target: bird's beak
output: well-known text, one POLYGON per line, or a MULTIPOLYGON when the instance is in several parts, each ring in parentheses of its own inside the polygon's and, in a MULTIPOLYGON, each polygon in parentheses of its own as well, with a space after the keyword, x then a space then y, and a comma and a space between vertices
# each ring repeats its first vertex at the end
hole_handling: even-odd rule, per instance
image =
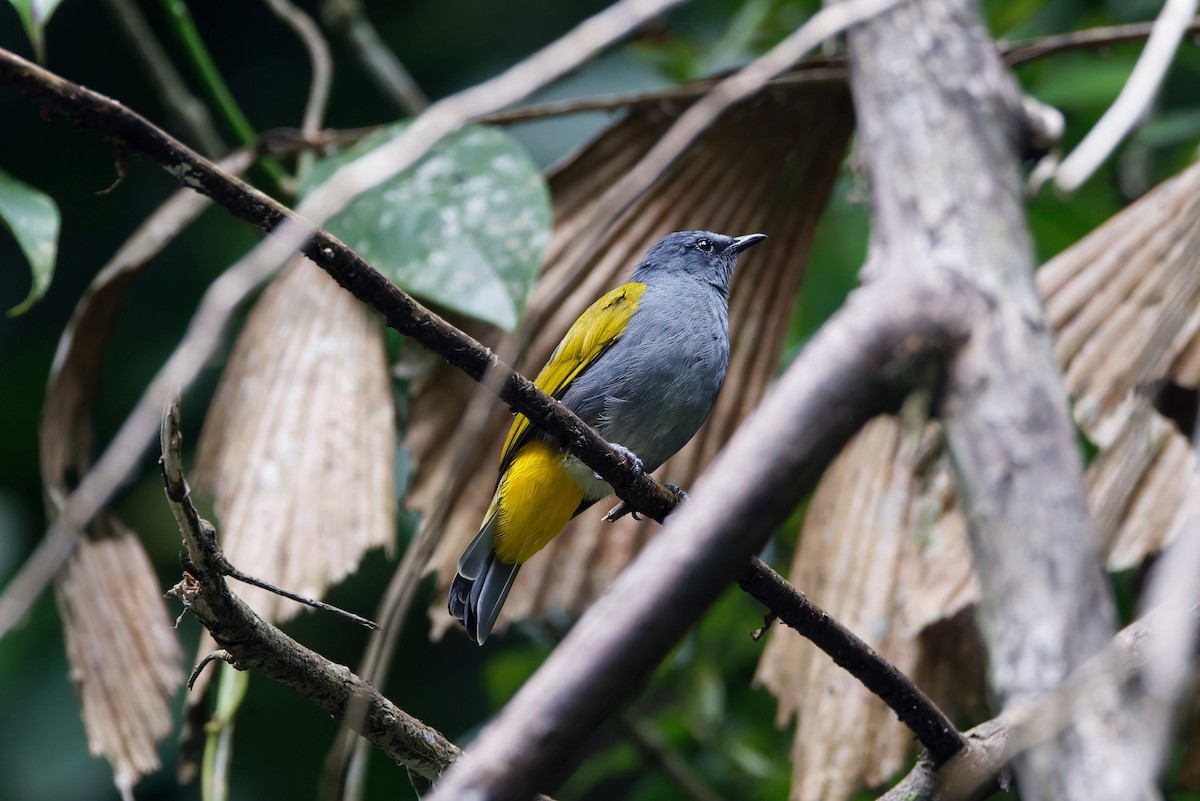
POLYGON ((730 249, 735 255, 748 248, 767 238, 766 234, 758 233, 735 237, 730 249))

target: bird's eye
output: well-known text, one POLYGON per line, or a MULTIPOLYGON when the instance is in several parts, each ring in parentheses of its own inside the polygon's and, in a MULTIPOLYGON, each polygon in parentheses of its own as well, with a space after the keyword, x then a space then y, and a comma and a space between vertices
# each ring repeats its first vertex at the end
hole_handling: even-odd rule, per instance
POLYGON ((703 252, 712 252, 713 246, 712 242, 706 238, 701 238, 696 241, 695 248, 703 252))

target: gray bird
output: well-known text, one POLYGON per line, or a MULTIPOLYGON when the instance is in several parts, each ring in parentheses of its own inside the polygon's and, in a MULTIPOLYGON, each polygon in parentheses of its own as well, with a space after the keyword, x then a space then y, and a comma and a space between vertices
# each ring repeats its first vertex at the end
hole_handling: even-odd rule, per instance
MULTIPOLYGON (((652 246, 627 283, 602 296, 574 322, 534 382, 543 391, 559 400, 645 471, 653 471, 690 441, 710 413, 725 378, 729 359, 728 303, 730 284, 738 253, 766 238, 762 233, 734 237, 703 231, 671 233, 652 246)), ((480 530, 460 558, 449 596, 449 612, 463 623, 470 638, 481 645, 493 627, 520 566, 557 535, 571 518, 614 491, 611 486, 519 415, 512 424, 501 455, 500 478, 480 530)))

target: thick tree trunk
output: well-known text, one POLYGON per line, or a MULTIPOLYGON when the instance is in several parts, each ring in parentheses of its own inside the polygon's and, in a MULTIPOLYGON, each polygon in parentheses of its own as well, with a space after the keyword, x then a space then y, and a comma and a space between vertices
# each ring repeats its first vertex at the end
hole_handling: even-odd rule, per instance
MULTIPOLYGON (((951 365, 944 400, 944 419, 983 593, 978 616, 988 648, 991 684, 1005 705, 1028 700, 1056 686, 1069 671, 1110 642, 1114 631, 1114 609, 1088 524, 1082 464, 1060 374, 1033 281, 1034 259, 1022 205, 1018 152, 1027 130, 1019 91, 1005 69, 970 0, 919 0, 902 5, 850 32, 851 77, 862 147, 873 186, 872 276, 948 272, 974 285, 985 298, 986 313, 973 322, 971 339, 951 365)), ((1109 729, 1120 699, 1111 682, 1102 682, 1060 738, 1032 749, 1016 763, 1023 799, 1095 799, 1122 797, 1105 755, 1115 742, 1109 729)))

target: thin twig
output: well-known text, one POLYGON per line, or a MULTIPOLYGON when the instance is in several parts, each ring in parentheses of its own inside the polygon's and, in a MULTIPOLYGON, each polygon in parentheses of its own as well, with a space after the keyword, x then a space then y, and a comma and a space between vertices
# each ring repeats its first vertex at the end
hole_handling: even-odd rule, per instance
POLYGON ((165 107, 195 140, 200 150, 209 156, 223 152, 227 149, 216 128, 207 106, 190 91, 146 20, 139 6, 131 0, 108 0, 110 8, 146 66, 146 75, 158 92, 165 107))
MULTIPOLYGON (((1043 37, 1037 39, 998 43, 1007 65, 1013 66, 1051 55, 1083 49, 1097 49, 1117 44, 1144 40, 1151 34, 1154 22, 1142 22, 1122 25, 1098 27, 1043 37)), ((1189 21, 1186 30, 1187 35, 1200 34, 1200 16, 1189 21)))
POLYGON ((368 707, 361 721, 351 722, 363 736, 403 765, 432 780, 460 755, 459 749, 434 730, 404 712, 347 669, 306 648, 260 618, 230 590, 222 575, 222 564, 226 562, 210 524, 200 518, 190 499, 190 492, 183 473, 178 399, 165 406, 161 427, 162 473, 168 501, 177 520, 191 569, 170 593, 182 600, 208 630, 239 670, 254 670, 296 690, 336 719, 343 719, 346 710, 357 698, 368 707))
POLYGON ((1055 182, 1060 190, 1071 192, 1079 188, 1109 156, 1134 126, 1143 118, 1155 96, 1181 40, 1189 29, 1196 12, 1197 0, 1167 0, 1153 27, 1142 54, 1116 100, 1071 154, 1065 157, 1058 169, 1055 182))
POLYGON ((677 787, 684 798, 693 801, 721 801, 721 797, 711 789, 686 760, 669 747, 663 736, 652 723, 627 711, 619 714, 616 719, 619 732, 643 754, 645 758, 677 787))
MULTIPOLYGON (((254 128, 238 104, 207 49, 184 0, 160 0, 174 33, 198 72, 208 93, 227 124, 231 127, 243 145, 253 145, 258 137, 254 128)), ((264 159, 261 166, 279 186, 284 186, 289 181, 286 172, 280 164, 272 159, 264 159)))
POLYGON ((369 629, 377 629, 378 625, 368 619, 343 609, 309 597, 299 595, 277 586, 244 573, 231 565, 227 564, 224 571, 225 575, 238 581, 264 590, 309 607, 319 610, 329 612, 369 629))
POLYGON ((364 70, 375 82, 384 95, 402 112, 415 116, 424 111, 429 105, 428 99, 402 63, 383 41, 366 15, 365 10, 359 0, 326 0, 322 6, 322 15, 325 23, 339 31, 359 59, 364 70))
MULTIPOLYGON (((705 79, 677 86, 655 89, 597 95, 542 102, 497 112, 480 118, 479 122, 490 124, 509 124, 517 122, 596 111, 612 111, 631 107, 694 100, 707 94, 719 83, 719 79, 705 79)), ((796 71, 765 82, 764 86, 770 88, 788 88, 819 83, 844 83, 846 76, 844 64, 830 67, 826 66, 816 68, 803 65, 796 71)))
POLYGON ((309 15, 287 0, 263 0, 277 17, 292 29, 303 44, 307 52, 312 72, 312 76, 300 130, 307 136, 314 136, 319 130, 325 115, 332 81, 332 63, 328 45, 315 22, 309 15))
MULTIPOLYGON (((671 87, 620 93, 611 93, 535 103, 483 116, 477 121, 492 124, 504 124, 587 112, 614 111, 637 106, 692 100, 710 91, 719 82, 717 77, 671 87)), ((1150 34, 1153 23, 1148 22, 1099 27, 1033 39, 997 43, 1006 63, 1012 66, 1074 50, 1097 49, 1121 43, 1145 40, 1150 34)), ((765 83, 767 88, 788 88, 816 83, 844 83, 847 77, 845 56, 836 56, 809 60, 796 65, 795 70, 765 83)), ((1187 27, 1187 35, 1200 34, 1200 18, 1194 18, 1187 27)))
POLYGON ((217 649, 206 654, 194 668, 189 677, 186 685, 190 691, 205 667, 213 661, 221 661, 236 667, 234 657, 227 651, 223 649, 217 649))

